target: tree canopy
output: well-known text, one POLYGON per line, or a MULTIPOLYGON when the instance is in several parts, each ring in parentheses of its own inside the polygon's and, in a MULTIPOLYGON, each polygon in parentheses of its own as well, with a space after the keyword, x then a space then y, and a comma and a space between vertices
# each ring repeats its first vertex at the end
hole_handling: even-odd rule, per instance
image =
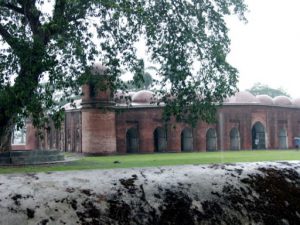
POLYGON ((246 91, 248 91, 254 95, 264 95, 262 94, 269 95, 271 97, 281 96, 285 96, 290 97, 290 95, 282 88, 274 88, 267 86, 269 85, 262 84, 258 82, 259 83, 255 83, 251 88, 246 91))
POLYGON ((50 114, 56 120, 61 117, 61 110, 57 105, 57 99, 53 98, 54 91, 60 91, 66 99, 71 99, 73 94, 79 94, 79 86, 84 80, 82 76, 96 59, 108 68, 106 72, 110 74, 110 85, 113 90, 125 86, 119 78, 122 69, 135 72, 139 66, 135 45, 141 38, 145 40, 149 58, 154 63, 160 66, 159 73, 162 77, 160 92, 164 96, 163 101, 168 104, 165 109, 166 118, 175 114, 178 120, 195 122, 200 118, 206 121, 212 120, 215 103, 221 103, 223 99, 235 92, 238 72, 227 62, 226 57, 229 52, 230 39, 224 17, 228 15, 236 14, 240 19, 245 20, 244 14, 247 8, 243 0, 0 0, 0 136, 0 150, 7 148, 13 126, 21 121, 20 117, 31 117, 36 126, 42 126, 45 122, 45 113, 50 114), (46 81, 46 85, 40 85, 41 81, 46 81))

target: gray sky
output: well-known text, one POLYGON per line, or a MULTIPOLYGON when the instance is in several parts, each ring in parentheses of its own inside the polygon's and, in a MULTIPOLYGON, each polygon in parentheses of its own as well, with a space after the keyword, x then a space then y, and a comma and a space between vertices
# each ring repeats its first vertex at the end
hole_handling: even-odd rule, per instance
POLYGON ((246 0, 250 11, 247 15, 248 23, 245 24, 236 18, 232 18, 228 19, 228 25, 230 29, 229 35, 232 41, 231 46, 231 52, 228 59, 240 72, 240 81, 238 87, 242 90, 249 88, 257 81, 275 88, 283 87, 292 97, 300 97, 300 65, 299 61, 300 47, 300 0, 246 0))

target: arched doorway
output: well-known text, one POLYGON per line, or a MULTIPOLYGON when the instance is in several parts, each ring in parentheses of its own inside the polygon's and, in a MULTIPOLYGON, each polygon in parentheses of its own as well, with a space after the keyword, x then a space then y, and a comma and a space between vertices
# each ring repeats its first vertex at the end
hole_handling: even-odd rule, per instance
POLYGON ((138 130, 135 128, 130 128, 126 133, 126 143, 127 153, 137 153, 139 150, 139 145, 138 130))
POLYGON ((210 130, 209 128, 206 134, 206 150, 209 151, 216 151, 217 149, 217 134, 215 129, 214 128, 210 128, 210 130))
POLYGON ((287 149, 288 147, 288 145, 287 140, 288 140, 287 136, 287 132, 283 127, 279 132, 279 148, 282 149, 287 149))
POLYGON ((252 128, 252 149, 266 149, 265 136, 265 129, 261 122, 256 122, 252 128))
POLYGON ((11 144, 20 145, 25 145, 26 143, 26 127, 20 128, 19 130, 16 126, 11 136, 11 144))
POLYGON ((167 150, 167 139, 166 130, 163 128, 159 127, 157 128, 156 128, 153 135, 154 137, 154 148, 155 152, 163 152, 167 150))
POLYGON ((230 132, 230 149, 233 150, 240 150, 240 137, 239 132, 237 128, 232 128, 230 132))
POLYGON ((184 151, 193 151, 193 140, 192 129, 190 128, 186 128, 182 131, 181 136, 181 150, 184 151))

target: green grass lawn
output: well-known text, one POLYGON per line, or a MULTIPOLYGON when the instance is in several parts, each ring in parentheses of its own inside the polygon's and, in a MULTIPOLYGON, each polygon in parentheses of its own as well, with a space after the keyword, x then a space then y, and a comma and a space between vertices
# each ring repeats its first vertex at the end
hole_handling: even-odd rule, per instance
POLYGON ((150 167, 174 165, 195 164, 207 164, 245 162, 268 161, 300 160, 300 151, 290 150, 266 150, 262 151, 241 151, 219 152, 210 152, 176 153, 145 154, 125 155, 94 157, 83 157, 78 160, 70 162, 50 165, 27 166, 11 167, 0 167, 0 173, 12 173, 44 172, 57 171, 76 170, 99 169, 124 168, 141 167, 150 167))

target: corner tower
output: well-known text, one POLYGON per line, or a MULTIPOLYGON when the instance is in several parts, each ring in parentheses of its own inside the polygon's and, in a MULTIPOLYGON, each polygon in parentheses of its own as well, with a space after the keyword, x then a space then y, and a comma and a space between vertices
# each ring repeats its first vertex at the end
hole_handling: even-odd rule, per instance
POLYGON ((91 70, 92 77, 91 78, 91 82, 88 82, 82 86, 82 93, 83 91, 82 101, 82 153, 89 154, 112 154, 116 153, 116 137, 115 116, 115 112, 112 107, 115 103, 111 100, 113 99, 111 90, 110 89, 108 83, 109 76, 106 72, 106 68, 99 63, 95 63, 91 70))

